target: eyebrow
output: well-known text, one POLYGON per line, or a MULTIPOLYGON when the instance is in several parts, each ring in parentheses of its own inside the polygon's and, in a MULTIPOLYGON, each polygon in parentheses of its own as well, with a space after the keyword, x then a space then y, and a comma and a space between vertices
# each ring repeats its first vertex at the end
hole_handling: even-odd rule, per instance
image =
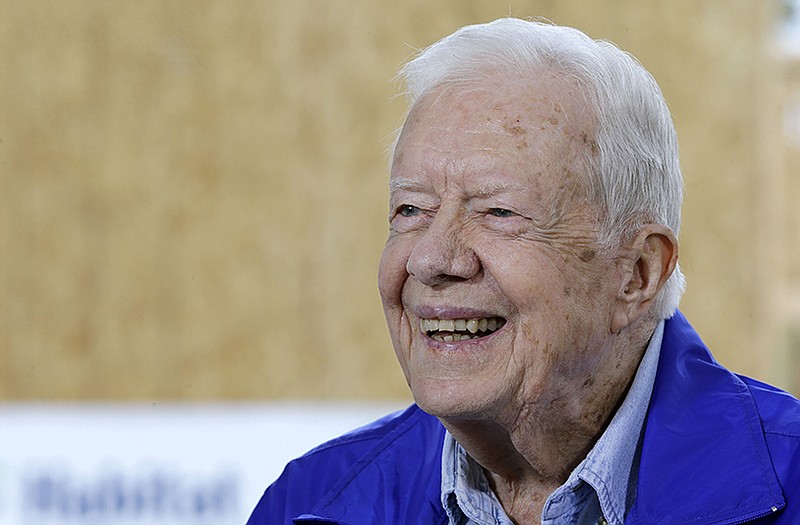
POLYGON ((389 182, 389 189, 391 193, 397 190, 409 190, 422 191, 426 186, 430 187, 430 184, 423 184, 418 181, 412 179, 404 178, 391 178, 389 182))

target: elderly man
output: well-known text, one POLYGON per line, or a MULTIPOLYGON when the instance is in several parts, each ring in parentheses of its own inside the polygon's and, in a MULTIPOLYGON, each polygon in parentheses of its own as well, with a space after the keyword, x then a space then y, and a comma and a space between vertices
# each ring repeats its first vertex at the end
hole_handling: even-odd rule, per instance
POLYGON ((800 403, 784 392, 733 374, 714 362, 696 333, 676 309, 684 282, 677 264, 682 183, 674 130, 665 102, 654 80, 637 62, 611 44, 592 40, 575 29, 507 18, 489 24, 466 27, 426 49, 403 69, 411 108, 394 150, 390 181, 390 232, 380 265, 379 287, 394 348, 417 405, 328 443, 289 464, 281 478, 269 487, 248 523, 427 524, 794 524, 800 524, 800 403))

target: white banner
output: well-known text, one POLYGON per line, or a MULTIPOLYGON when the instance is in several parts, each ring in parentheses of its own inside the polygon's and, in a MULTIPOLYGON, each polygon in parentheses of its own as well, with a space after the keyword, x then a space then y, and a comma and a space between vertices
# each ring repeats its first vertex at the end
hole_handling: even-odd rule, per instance
POLYGON ((400 405, 357 404, 201 405, 12 405, 0 405, 0 525, 243 525, 267 485, 277 478, 286 462, 322 442, 398 409, 400 405))

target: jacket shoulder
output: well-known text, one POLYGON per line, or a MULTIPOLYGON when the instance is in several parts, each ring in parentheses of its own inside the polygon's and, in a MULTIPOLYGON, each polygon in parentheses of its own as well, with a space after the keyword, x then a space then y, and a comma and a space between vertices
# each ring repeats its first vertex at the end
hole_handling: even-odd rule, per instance
POLYGON ((756 405, 762 424, 764 432, 768 434, 782 434, 795 437, 800 439, 800 401, 792 395, 778 388, 760 381, 744 376, 738 376, 747 387, 756 405))
POLYGON ((800 401, 790 394, 775 387, 751 378, 740 376, 750 393, 759 415, 765 441, 771 457, 773 467, 787 500, 786 506, 775 524, 791 524, 798 523, 800 519, 800 501, 797 497, 800 493, 800 401))
POLYGON ((418 445, 420 431, 426 435, 438 432, 439 421, 420 410, 415 404, 402 411, 394 413, 319 445, 300 457, 288 463, 280 477, 268 487, 250 518, 247 525, 283 523, 291 523, 292 518, 310 511, 340 491, 340 487, 388 448, 394 449, 396 453, 412 453, 418 445))

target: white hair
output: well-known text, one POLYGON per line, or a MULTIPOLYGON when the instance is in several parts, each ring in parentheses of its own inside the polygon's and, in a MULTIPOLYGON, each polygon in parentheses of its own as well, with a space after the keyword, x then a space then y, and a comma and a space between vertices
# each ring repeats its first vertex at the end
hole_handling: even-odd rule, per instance
MULTIPOLYGON (((400 70, 399 77, 404 81, 410 109, 428 91, 445 83, 474 83, 496 77, 498 72, 523 80, 547 72, 565 75, 579 84, 596 112, 598 127, 595 152, 587 151, 589 171, 587 192, 597 203, 602 219, 600 242, 608 247, 635 234, 646 222, 663 224, 679 235, 683 189, 675 131, 667 105, 656 82, 634 57, 609 42, 593 40, 579 30, 537 21, 505 18, 489 23, 464 27, 423 50, 400 70)), ((653 303, 652 312, 659 318, 667 318, 674 314, 685 286, 685 279, 679 267, 677 267, 653 303)))

